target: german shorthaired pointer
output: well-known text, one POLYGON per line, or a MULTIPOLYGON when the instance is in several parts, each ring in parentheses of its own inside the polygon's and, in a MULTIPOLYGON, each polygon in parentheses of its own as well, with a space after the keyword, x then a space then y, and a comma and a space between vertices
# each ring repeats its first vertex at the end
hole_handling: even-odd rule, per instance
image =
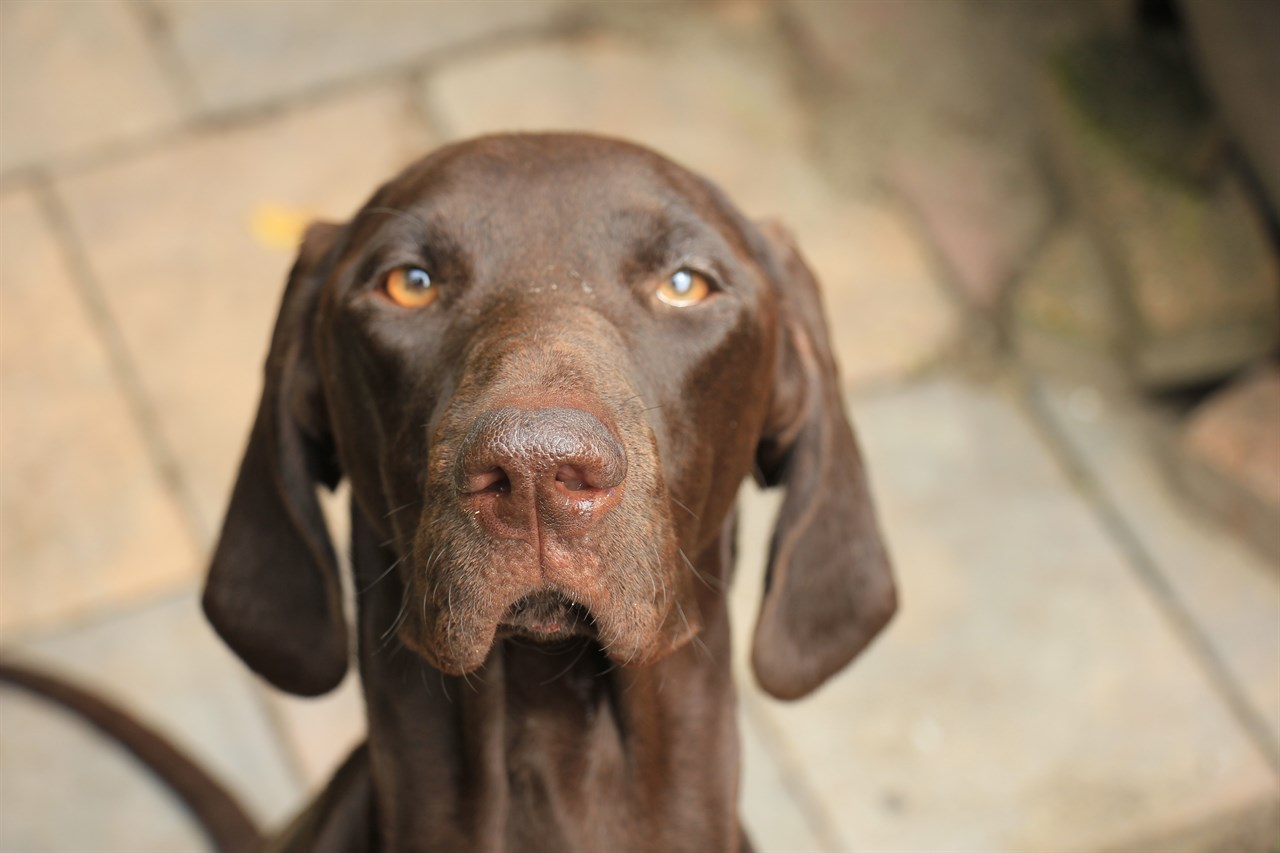
MULTIPOLYGON (((204 608, 219 634, 252 669, 285 692, 321 695, 341 682, 351 656, 343 588, 315 491, 347 477, 352 487, 356 651, 367 708, 368 735, 321 794, 267 850, 298 851, 730 851, 750 849, 737 815, 739 754, 725 592, 734 562, 735 496, 746 475, 785 489, 753 643, 752 668, 765 691, 787 700, 807 695, 867 646, 896 610, 895 588, 841 394, 816 283, 784 230, 747 221, 710 183, 640 146, 583 135, 508 135, 483 138, 438 150, 385 184, 346 225, 313 224, 289 279, 267 360, 264 392, 205 588, 204 608)), ((253 842, 251 830, 221 835, 224 848, 253 842)))

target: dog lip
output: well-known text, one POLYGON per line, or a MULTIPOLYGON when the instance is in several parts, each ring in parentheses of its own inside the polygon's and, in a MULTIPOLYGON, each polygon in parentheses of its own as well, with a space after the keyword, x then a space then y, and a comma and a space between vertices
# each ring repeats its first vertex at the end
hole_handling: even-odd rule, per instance
POLYGON ((505 635, 516 635, 539 640, 556 640, 578 635, 595 635, 595 624, 586 608, 556 591, 542 590, 525 596, 513 603, 499 621, 499 632, 505 635))

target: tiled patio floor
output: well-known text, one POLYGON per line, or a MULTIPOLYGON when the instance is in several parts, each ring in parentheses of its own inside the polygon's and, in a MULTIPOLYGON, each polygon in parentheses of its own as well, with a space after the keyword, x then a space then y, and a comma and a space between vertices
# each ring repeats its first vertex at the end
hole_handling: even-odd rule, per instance
MULTIPOLYGON (((43 661, 130 704, 218 771, 266 821, 282 820, 321 782, 361 731, 359 694, 352 683, 320 701, 280 697, 250 676, 203 622, 194 598, 259 392, 260 361, 301 222, 347 217, 390 172, 438 143, 496 129, 576 128, 647 142, 718 181, 751 215, 787 221, 823 281, 846 383, 902 586, 904 608, 889 632, 857 665, 811 699, 784 706, 755 691, 742 653, 745 819, 761 850, 1204 850, 1274 843, 1280 812, 1280 573, 1171 493, 1150 456, 1139 410, 1091 390, 1029 378, 1005 355, 971 363, 977 310, 1053 236, 1072 232, 1029 152, 1025 117, 994 123, 989 75, 1021 73, 1035 47, 1078 27, 1081 14, 1051 2, 1034 18, 1010 3, 756 2, 616 4, 542 0, 479 2, 260 3, 235 0, 5 1, 0 6, 0 628, 4 652, 43 661), (842 79, 854 109, 834 116, 810 94, 842 79), (939 66, 918 78, 905 69, 904 51, 931 51, 939 66), (1018 51, 992 59, 991 40, 1023 38, 1018 51)), ((174 803, 132 762, 77 724, 12 691, 0 690, 0 850, 187 850, 204 844, 174 803)), ((743 561, 732 599, 739 641, 752 624, 773 497, 746 490, 743 561)), ((1007 94, 1019 105, 1030 96, 1021 82, 1007 94)))

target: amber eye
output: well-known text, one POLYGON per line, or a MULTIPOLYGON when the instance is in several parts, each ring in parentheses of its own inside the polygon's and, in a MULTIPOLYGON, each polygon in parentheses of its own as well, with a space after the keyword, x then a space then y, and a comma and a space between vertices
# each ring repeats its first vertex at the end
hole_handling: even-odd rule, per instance
POLYGON ((397 267, 387 274, 383 287, 386 294, 394 303, 406 308, 422 308, 432 303, 438 294, 428 272, 422 268, 411 266, 397 267))
POLYGON ((680 269, 658 288, 657 295, 660 300, 673 307, 688 307, 705 299, 711 292, 710 284, 702 274, 687 269, 680 269))

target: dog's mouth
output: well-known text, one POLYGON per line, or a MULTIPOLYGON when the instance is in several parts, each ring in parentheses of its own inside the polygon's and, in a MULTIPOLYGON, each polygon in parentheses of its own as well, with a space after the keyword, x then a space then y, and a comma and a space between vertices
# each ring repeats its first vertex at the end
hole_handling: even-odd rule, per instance
POLYGON ((596 625, 586 608, 557 592, 544 590, 522 597, 511 605, 499 621, 497 635, 499 639, 514 636, 545 642, 554 642, 577 636, 596 636, 596 625))

